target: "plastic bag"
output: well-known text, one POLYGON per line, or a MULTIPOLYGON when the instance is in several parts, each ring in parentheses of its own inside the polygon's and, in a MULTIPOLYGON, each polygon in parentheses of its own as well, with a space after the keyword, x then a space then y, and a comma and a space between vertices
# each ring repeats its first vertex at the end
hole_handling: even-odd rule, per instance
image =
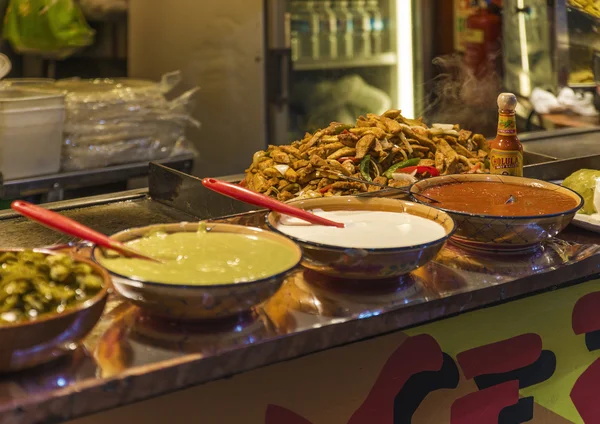
POLYGON ((182 79, 179 71, 165 75, 159 83, 148 81, 131 79, 111 80, 80 80, 76 79, 57 81, 54 87, 66 91, 66 117, 64 129, 64 138, 62 168, 67 171, 87 169, 126 163, 161 159, 173 154, 175 148, 185 142, 185 131, 188 126, 200 127, 199 123, 190 116, 189 109, 192 103, 192 98, 199 88, 194 88, 169 101, 165 96, 182 79))
POLYGON ((370 112, 380 114, 391 108, 391 98, 383 91, 366 83, 359 75, 348 75, 334 82, 326 80, 315 83, 309 82, 298 85, 292 94, 294 102, 300 104, 304 110, 310 111, 303 126, 309 130, 325 127, 333 120, 339 122, 351 124, 355 122, 355 116, 363 115, 370 112))
POLYGON ((42 56, 60 59, 65 58, 81 48, 91 45, 94 40, 94 31, 90 28, 77 4, 72 0, 11 0, 6 12, 3 33, 5 39, 9 41, 16 52, 42 55, 42 56))

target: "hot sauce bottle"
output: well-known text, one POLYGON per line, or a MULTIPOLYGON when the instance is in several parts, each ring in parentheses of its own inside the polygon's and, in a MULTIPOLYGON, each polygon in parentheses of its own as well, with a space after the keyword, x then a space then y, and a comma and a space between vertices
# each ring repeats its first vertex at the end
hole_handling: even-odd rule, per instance
POLYGON ((515 111, 517 103, 517 99, 515 95, 511 93, 503 93, 498 96, 497 101, 499 112, 497 135, 495 139, 490 142, 490 151, 489 155, 490 169, 490 174, 495 174, 517 176, 523 176, 523 147, 517 136, 516 126, 515 111))

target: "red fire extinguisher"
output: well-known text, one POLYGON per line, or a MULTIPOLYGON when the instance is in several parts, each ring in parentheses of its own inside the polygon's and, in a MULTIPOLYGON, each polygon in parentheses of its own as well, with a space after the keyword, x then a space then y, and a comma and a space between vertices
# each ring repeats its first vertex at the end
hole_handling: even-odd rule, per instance
MULTIPOLYGON (((489 10, 485 0, 480 0, 478 8, 475 13, 468 17, 466 23, 465 48, 464 63, 473 73, 479 79, 489 76, 493 72, 500 73, 501 69, 501 43, 502 23, 500 15, 489 10)), ((493 3, 497 4, 498 0, 493 3)))

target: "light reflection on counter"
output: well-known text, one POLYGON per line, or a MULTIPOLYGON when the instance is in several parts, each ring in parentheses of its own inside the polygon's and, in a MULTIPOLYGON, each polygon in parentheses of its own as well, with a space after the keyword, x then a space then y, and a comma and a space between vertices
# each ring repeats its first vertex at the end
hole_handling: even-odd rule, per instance
MULTIPOLYGON (((395 325, 411 325, 481 305, 487 288, 502 285, 502 291, 493 292, 494 298, 484 299, 487 304, 519 293, 516 285, 505 284, 528 277, 528 290, 549 285, 548 278, 539 274, 573 265, 569 273, 592 273, 587 267, 596 269, 597 262, 586 264, 585 260, 599 253, 600 246, 569 243, 553 239, 537 250, 519 255, 474 254, 449 243, 434 261, 405 277, 376 281, 341 280, 323 276, 312 271, 300 270, 291 275, 271 299, 252 314, 221 322, 186 324, 169 322, 147 316, 142 311, 114 296, 109 299, 104 316, 82 345, 69 356, 33 370, 0 377, 0 407, 9 408, 27 401, 31 395, 53 396, 60 390, 78 390, 81 384, 110 384, 102 379, 115 378, 121 385, 129 384, 132 376, 178 363, 214 357, 271 341, 288 341, 285 347, 294 353, 299 342, 287 336, 309 334, 308 330, 320 329, 358 320, 354 327, 346 327, 345 331, 357 334, 359 321, 367 325, 381 315, 394 310, 395 325), (457 297, 465 292, 469 296, 457 297)), ((165 376, 155 384, 170 391, 165 376)), ((335 336, 343 343, 352 338, 348 335, 335 336)), ((316 341, 307 337, 301 342, 314 346, 316 341)), ((279 361, 278 352, 268 351, 271 358, 279 361)), ((236 364, 229 363, 220 365, 224 370, 236 364)))

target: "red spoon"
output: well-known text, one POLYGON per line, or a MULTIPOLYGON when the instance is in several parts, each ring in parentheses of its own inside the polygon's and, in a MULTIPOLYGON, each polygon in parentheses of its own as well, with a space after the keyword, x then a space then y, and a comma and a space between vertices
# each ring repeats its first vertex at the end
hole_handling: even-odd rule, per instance
POLYGON ((32 204, 24 201, 15 201, 11 203, 11 208, 20 214, 49 228, 93 243, 100 246, 114 250, 128 257, 133 257, 158 262, 162 262, 154 258, 144 255, 129 247, 76 221, 57 213, 32 204))
POLYGON ((292 206, 262 194, 255 192, 243 187, 212 178, 205 178, 202 182, 205 187, 219 193, 232 198, 238 200, 284 214, 298 218, 313 224, 328 226, 332 226, 340 228, 344 228, 344 224, 326 219, 300 208, 292 206))

